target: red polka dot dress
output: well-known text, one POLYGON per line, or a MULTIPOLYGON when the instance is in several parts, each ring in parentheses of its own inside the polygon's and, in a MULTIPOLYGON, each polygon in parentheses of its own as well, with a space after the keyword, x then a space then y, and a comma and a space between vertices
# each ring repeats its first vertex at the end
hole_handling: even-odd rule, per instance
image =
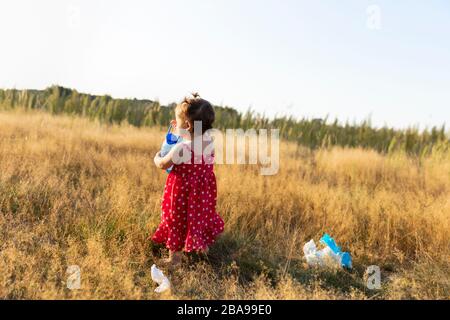
POLYGON ((167 178, 164 190, 162 205, 161 222, 151 239, 155 242, 165 244, 169 250, 190 252, 205 249, 216 241, 216 236, 224 231, 224 222, 216 211, 217 188, 215 175, 213 169, 214 154, 207 156, 198 155, 196 163, 193 151, 189 144, 183 143, 183 147, 186 151, 191 153, 191 160, 174 166, 167 178))

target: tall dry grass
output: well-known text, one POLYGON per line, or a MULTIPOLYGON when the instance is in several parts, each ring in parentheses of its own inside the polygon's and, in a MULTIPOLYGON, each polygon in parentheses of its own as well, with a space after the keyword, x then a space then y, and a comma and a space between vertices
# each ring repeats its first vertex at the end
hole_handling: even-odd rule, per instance
POLYGON ((213 247, 207 259, 190 255, 190 262, 171 274, 173 292, 161 296, 153 292, 155 286, 150 277, 150 266, 158 261, 166 251, 146 240, 159 223, 159 206, 166 174, 153 166, 152 159, 160 145, 163 133, 155 129, 113 125, 107 126, 85 119, 17 111, 0 113, 0 297, 11 299, 98 299, 160 299, 198 298, 241 299, 448 299, 450 295, 450 154, 438 154, 422 159, 411 159, 400 153, 389 156, 359 149, 332 149, 313 152, 282 141, 280 172, 274 176, 260 176, 257 166, 217 165, 216 172, 218 183, 218 211, 225 220, 226 230, 213 247), (345 250, 351 252, 354 262, 353 271, 308 268, 302 258, 302 245, 311 238, 318 240, 324 232, 330 233, 345 250), (368 265, 381 266, 383 287, 372 292, 365 287, 364 272, 368 265), (81 290, 68 290, 66 268, 77 264, 81 269, 81 290))

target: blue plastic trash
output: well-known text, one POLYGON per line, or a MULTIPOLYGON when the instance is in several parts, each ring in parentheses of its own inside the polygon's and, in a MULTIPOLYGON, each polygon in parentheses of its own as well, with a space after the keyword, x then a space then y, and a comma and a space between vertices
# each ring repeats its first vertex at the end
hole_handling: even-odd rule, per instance
POLYGON ((320 242, 327 246, 339 257, 341 266, 345 268, 351 269, 352 267, 352 262, 350 254, 347 252, 341 252, 341 248, 339 247, 331 236, 325 233, 321 239, 320 238, 320 242))
POLYGON ((320 238, 320 242, 327 246, 336 254, 338 254, 341 250, 339 246, 338 247, 334 240, 334 239, 329 236, 329 235, 325 233, 321 239, 320 238))
POLYGON ((342 253, 341 254, 341 263, 342 267, 350 269, 352 268, 352 262, 350 254, 348 252, 344 252, 342 253))

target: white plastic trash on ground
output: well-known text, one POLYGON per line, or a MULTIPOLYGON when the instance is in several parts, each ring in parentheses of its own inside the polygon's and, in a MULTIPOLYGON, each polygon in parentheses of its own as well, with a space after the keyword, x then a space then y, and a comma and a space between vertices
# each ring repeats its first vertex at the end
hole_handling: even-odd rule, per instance
POLYGON ((304 255, 308 265, 313 266, 330 266, 343 267, 348 269, 352 269, 352 263, 350 254, 347 252, 342 252, 339 246, 337 246, 334 240, 327 233, 321 238, 320 242, 326 246, 326 247, 318 251, 315 243, 313 239, 306 243, 303 248, 304 255))
POLYGON ((151 268, 151 279, 159 285, 155 290, 155 292, 160 293, 164 292, 169 289, 170 289, 170 282, 169 280, 160 269, 157 268, 155 264, 153 264, 151 268))

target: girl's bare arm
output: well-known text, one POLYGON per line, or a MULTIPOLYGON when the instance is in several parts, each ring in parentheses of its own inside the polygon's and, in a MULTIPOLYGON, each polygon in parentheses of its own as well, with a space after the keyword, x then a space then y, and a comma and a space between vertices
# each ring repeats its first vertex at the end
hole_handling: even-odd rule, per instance
POLYGON ((154 162, 157 167, 161 169, 165 170, 169 168, 173 165, 174 165, 173 158, 174 154, 180 150, 178 149, 182 146, 178 143, 176 146, 172 148, 168 154, 163 157, 161 157, 159 151, 156 154, 154 158, 154 162))

